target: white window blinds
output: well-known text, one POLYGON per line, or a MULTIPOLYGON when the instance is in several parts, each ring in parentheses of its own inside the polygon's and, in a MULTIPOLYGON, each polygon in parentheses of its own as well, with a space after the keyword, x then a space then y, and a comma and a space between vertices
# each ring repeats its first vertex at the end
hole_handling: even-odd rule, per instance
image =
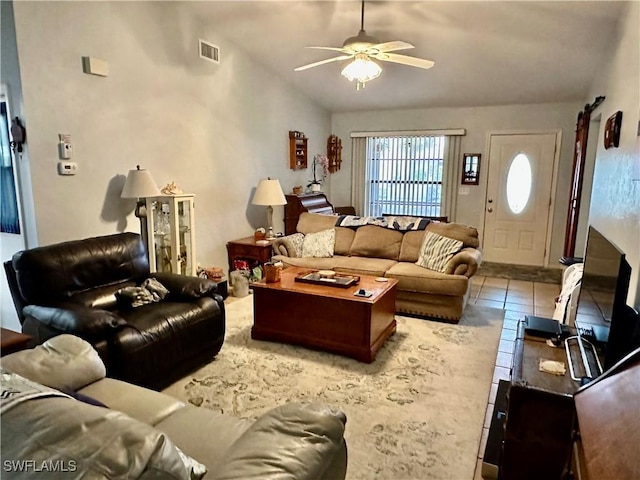
POLYGON ((457 130, 450 132, 434 132, 430 134, 417 133, 410 135, 406 132, 376 132, 366 136, 362 134, 353 134, 353 151, 354 173, 352 180, 352 202, 358 212, 364 215, 379 216, 385 214, 423 216, 451 216, 455 209, 453 193, 456 164, 455 160, 459 155, 460 136, 464 131, 457 130))

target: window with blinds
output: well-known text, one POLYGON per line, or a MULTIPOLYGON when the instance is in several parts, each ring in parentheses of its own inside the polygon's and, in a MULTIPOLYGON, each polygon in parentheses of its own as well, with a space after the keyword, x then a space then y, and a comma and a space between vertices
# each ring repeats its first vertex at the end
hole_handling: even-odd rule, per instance
POLYGON ((365 190, 364 215, 379 216, 384 214, 422 216, 442 216, 443 178, 445 167, 445 135, 420 135, 409 136, 367 137, 366 143, 365 190))

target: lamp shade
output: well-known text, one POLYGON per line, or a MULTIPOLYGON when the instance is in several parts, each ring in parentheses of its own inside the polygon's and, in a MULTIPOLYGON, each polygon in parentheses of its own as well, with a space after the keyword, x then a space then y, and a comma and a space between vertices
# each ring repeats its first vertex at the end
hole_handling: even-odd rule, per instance
POLYGON ((148 170, 142 169, 138 166, 136 170, 130 170, 126 179, 121 195, 122 198, 139 198, 159 196, 162 195, 157 185, 148 170))
POLYGON ((278 180, 269 178, 260 180, 253 197, 252 204, 257 205, 269 206, 276 205, 284 205, 287 203, 282 189, 278 180))

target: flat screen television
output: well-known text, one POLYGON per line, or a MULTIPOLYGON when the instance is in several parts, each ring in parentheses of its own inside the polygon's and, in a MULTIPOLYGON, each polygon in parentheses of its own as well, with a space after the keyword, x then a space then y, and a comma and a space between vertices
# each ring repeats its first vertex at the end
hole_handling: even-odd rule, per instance
POLYGON ((626 304, 631 274, 631 267, 627 261, 623 252, 596 229, 589 226, 586 249, 584 259, 584 269, 576 311, 575 321, 579 334, 601 345, 604 352, 604 370, 608 369, 633 349, 640 347, 640 323, 637 312, 626 304))

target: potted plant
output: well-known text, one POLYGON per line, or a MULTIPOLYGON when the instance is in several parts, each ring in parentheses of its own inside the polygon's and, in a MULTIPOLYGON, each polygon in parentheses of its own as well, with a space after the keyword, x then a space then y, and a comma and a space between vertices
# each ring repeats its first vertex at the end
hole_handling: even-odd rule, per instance
POLYGON ((312 165, 313 178, 307 186, 313 192, 317 192, 321 191, 321 186, 323 182, 329 174, 329 162, 328 158, 324 155, 320 154, 315 154, 312 165), (317 169, 319 166, 321 170, 321 174, 317 174, 317 169))

